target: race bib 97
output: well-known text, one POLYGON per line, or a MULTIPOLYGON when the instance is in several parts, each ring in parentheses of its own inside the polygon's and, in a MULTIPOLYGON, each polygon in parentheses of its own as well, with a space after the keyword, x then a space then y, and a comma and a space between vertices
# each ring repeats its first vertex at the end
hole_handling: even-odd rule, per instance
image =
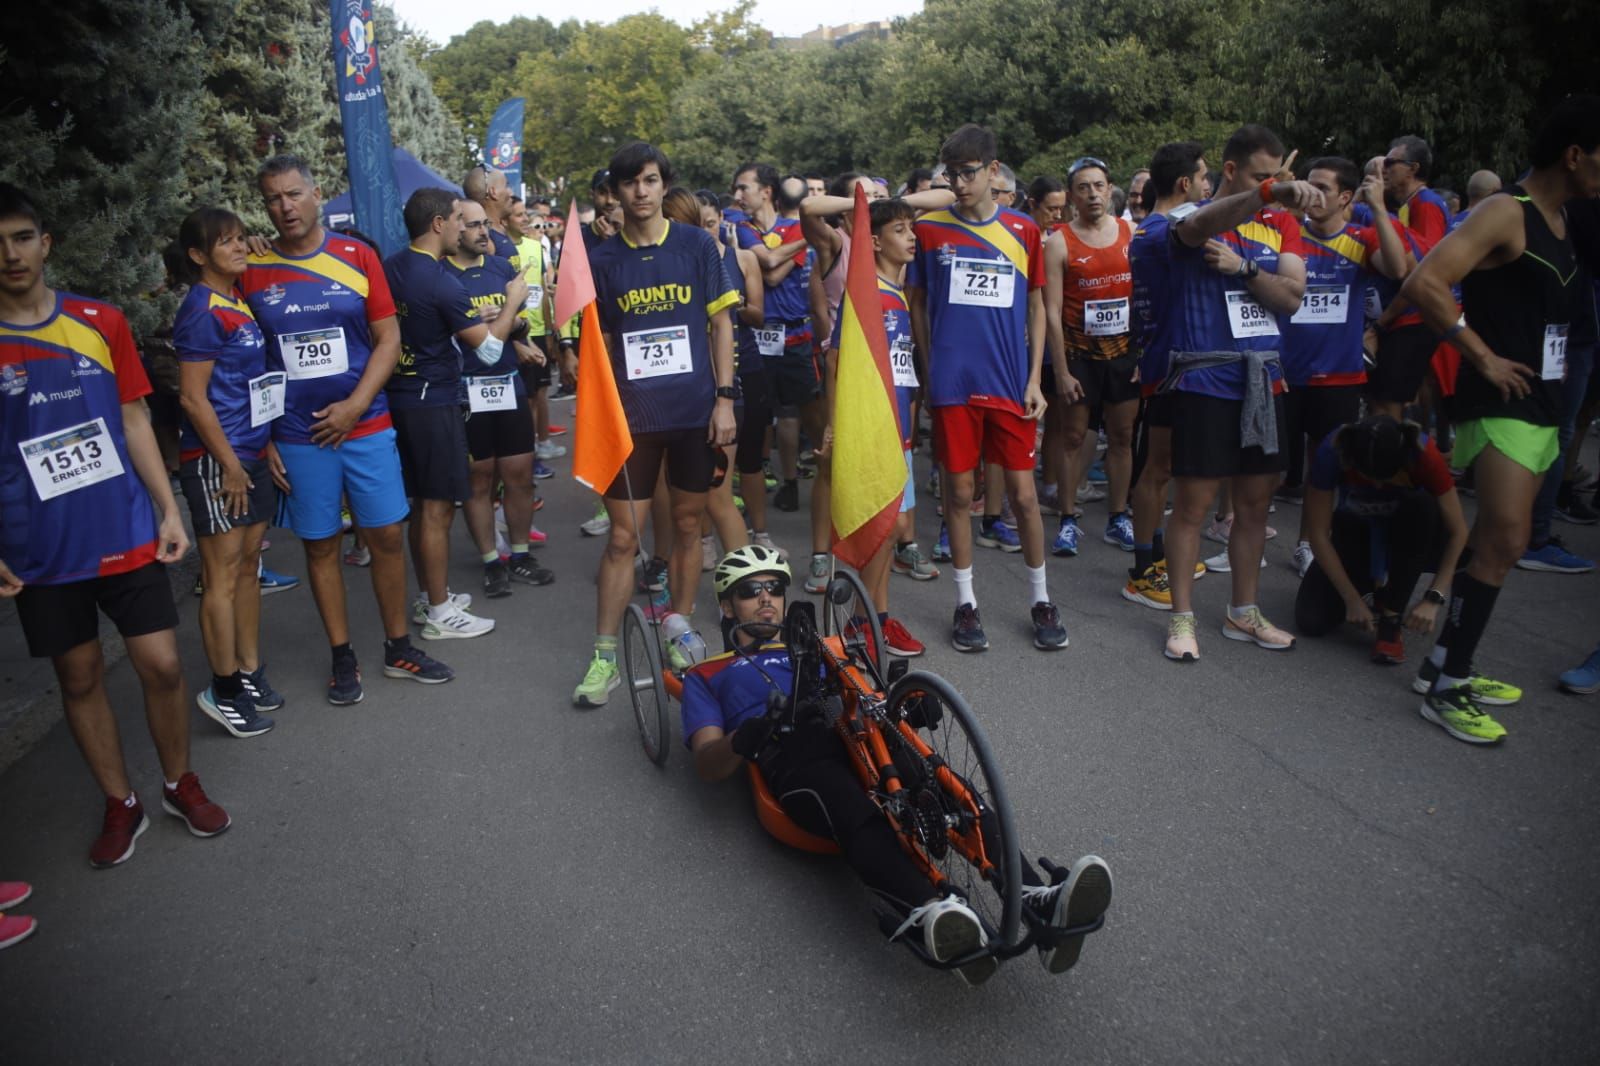
POLYGON ((286 373, 270 372, 251 379, 248 384, 249 389, 251 420, 252 427, 257 427, 283 416, 286 385, 286 373))
POLYGON ((956 257, 950 269, 948 300, 950 304, 1004 308, 1011 307, 1014 299, 1015 267, 1008 261, 956 257))

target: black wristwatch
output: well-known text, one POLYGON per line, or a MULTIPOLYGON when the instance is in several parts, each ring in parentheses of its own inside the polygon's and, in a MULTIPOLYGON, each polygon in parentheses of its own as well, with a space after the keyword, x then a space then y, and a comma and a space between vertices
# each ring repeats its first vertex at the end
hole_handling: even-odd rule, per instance
POLYGON ((1445 594, 1435 587, 1430 587, 1425 592, 1423 598, 1426 602, 1438 605, 1442 605, 1446 603, 1446 598, 1445 594))
POLYGON ((718 399, 723 398, 733 400, 738 398, 738 392, 735 386, 720 386, 716 388, 715 394, 718 399))

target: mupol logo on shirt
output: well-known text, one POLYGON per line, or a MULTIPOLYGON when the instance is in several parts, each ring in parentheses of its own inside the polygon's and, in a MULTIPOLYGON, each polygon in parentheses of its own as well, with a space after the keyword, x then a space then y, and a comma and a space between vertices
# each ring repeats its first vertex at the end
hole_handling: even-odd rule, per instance
POLYGON ((331 306, 331 302, 324 302, 319 304, 308 304, 304 305, 296 304, 289 304, 286 309, 286 313, 317 312, 330 310, 331 306))

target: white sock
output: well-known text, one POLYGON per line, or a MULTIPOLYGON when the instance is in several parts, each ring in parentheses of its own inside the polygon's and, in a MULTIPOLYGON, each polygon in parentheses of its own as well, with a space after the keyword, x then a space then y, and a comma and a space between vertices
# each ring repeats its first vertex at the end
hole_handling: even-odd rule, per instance
POLYGON ((1030 582, 1032 603, 1049 602, 1047 587, 1046 567, 1042 564, 1037 567, 1027 567, 1026 571, 1030 582))
POLYGON ((1442 674, 1436 679, 1432 688, 1432 692, 1441 692, 1450 689, 1466 685, 1469 679, 1465 678, 1455 678, 1442 674))
POLYGON ((959 606, 969 604, 976 607, 976 602, 973 590, 973 570, 971 566, 966 568, 953 568, 952 572, 959 606))
POLYGON ((1447 649, 1442 645, 1436 644, 1428 655, 1428 661, 1434 666, 1442 671, 1445 662, 1447 657, 1447 649))
POLYGON ((174 781, 168 781, 164 783, 168 791, 175 791, 177 787, 178 783, 174 781))
MULTIPOLYGON (((132 808, 138 804, 136 792, 131 792, 122 802, 125 808, 132 808)), ((177 783, 173 782, 170 787, 175 788, 177 783)))
POLYGON ((1254 604, 1249 604, 1237 606, 1230 604, 1228 610, 1229 617, 1234 620, 1243 620, 1256 605, 1254 604))
POLYGON ((427 609, 427 614, 429 619, 435 621, 441 620, 447 616, 452 606, 451 602, 448 597, 441 604, 435 605, 430 604, 427 609))

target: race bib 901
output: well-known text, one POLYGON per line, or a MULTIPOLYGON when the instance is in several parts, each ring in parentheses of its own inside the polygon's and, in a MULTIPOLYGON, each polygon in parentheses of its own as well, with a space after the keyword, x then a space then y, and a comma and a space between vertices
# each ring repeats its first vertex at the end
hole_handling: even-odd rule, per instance
POLYGON ((1128 333, 1130 322, 1128 297, 1114 299, 1096 300, 1086 300, 1084 304, 1084 321, 1085 333, 1090 336, 1114 336, 1128 333))
POLYGON ((307 380, 344 374, 349 368, 348 355, 344 331, 340 326, 323 329, 281 334, 278 339, 281 357, 289 380, 307 380))
POLYGON ((1009 261, 956 257, 950 269, 948 302, 952 304, 1006 308, 1011 307, 1014 299, 1016 267, 1009 261))

